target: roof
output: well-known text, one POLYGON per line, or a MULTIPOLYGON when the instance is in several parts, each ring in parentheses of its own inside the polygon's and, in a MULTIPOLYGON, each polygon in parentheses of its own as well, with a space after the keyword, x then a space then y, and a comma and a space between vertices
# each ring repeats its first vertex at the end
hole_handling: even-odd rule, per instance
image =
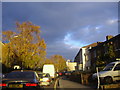
POLYGON ((93 43, 91 44, 83 47, 81 48, 85 48, 94 47, 98 45, 98 43, 93 43))
POLYGON ((11 71, 14 72, 36 72, 32 70, 13 70, 15 71, 11 71))
POLYGON ((119 61, 115 60, 117 61, 111 62, 111 64, 114 63, 120 63, 120 61, 119 61))
POLYGON ((110 39, 103 42, 102 42, 94 47, 93 46, 92 50, 98 47, 101 47, 105 44, 115 40, 119 40, 120 36, 120 34, 119 34, 115 36, 110 39))

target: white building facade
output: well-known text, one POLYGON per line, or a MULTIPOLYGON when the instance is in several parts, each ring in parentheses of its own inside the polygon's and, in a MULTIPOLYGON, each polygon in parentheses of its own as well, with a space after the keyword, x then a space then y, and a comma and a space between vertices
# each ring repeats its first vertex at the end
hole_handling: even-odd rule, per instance
POLYGON ((79 64, 80 62, 79 66, 79 70, 85 71, 89 69, 91 64, 90 65, 90 60, 89 49, 87 48, 81 48, 80 51, 80 55, 79 53, 80 57, 80 58, 79 62, 80 60, 79 64))
POLYGON ((80 49, 78 53, 75 58, 75 62, 77 62, 77 66, 78 68, 76 69, 83 71, 90 71, 91 63, 91 59, 90 55, 91 57, 90 52, 89 50, 93 47, 97 45, 98 44, 94 43, 92 44, 91 44, 87 46, 85 46, 81 48, 80 49))

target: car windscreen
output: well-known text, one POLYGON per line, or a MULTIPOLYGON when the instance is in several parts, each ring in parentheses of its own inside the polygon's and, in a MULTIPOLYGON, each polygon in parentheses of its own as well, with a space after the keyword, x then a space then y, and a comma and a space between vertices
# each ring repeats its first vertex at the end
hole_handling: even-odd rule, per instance
POLYGON ((50 75, 48 74, 39 74, 37 75, 41 78, 47 77, 50 77, 50 75))
POLYGON ((108 71, 112 70, 112 69, 115 64, 113 62, 112 64, 108 64, 103 70, 104 71, 108 71))
POLYGON ((26 78, 30 79, 34 78, 34 72, 10 72, 12 73, 8 73, 5 77, 6 78, 26 78))
POLYGON ((43 77, 50 77, 50 75, 48 74, 44 74, 43 77))
POLYGON ((43 76, 43 74, 38 74, 38 75, 41 79, 43 76))

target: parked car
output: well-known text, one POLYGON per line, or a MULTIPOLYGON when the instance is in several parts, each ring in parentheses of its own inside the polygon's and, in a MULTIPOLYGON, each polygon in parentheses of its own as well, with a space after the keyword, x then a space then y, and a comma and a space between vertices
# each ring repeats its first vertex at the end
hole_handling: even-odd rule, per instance
MULTIPOLYGON (((107 65, 102 71, 98 72, 99 74, 100 79, 101 83, 112 83, 116 81, 119 81, 120 79, 120 61, 114 61, 116 62, 112 62, 107 65)), ((92 75, 92 78, 95 79, 97 78, 97 73, 96 73, 92 75)))
POLYGON ((2 79, 3 75, 0 71, 0 79, 2 79))
POLYGON ((23 89, 27 90, 25 89, 29 90, 27 89, 34 90, 39 90, 41 88, 39 84, 39 78, 36 72, 35 71, 21 70, 16 70, 18 71, 13 71, 9 73, 6 75, 5 76, 2 80, 2 84, 1 82, 0 87, 1 85, 3 90, 10 89, 20 89, 25 90, 23 89))
POLYGON ((38 73, 38 75, 40 78, 40 85, 43 86, 48 86, 52 84, 52 78, 51 78, 49 73, 38 73))
POLYGON ((64 72, 56 72, 57 76, 63 76, 64 74, 64 72))
POLYGON ((38 74, 39 78, 39 79, 43 78, 43 73, 41 72, 36 73, 38 74))
POLYGON ((71 74, 71 71, 68 71, 64 72, 64 74, 68 79, 71 74))

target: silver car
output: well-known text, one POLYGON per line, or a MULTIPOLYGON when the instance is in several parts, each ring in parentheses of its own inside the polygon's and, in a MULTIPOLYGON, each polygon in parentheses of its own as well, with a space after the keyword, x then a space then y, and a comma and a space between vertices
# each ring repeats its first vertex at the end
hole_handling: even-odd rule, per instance
MULTIPOLYGON (((120 81, 120 61, 115 61, 117 62, 112 62, 107 65, 103 70, 99 72, 99 76, 101 81, 105 83, 111 83, 115 81, 120 81)), ((93 73, 93 77, 92 75, 93 79, 97 78, 97 73, 95 73, 94 75, 93 73)))
POLYGON ((38 75, 40 78, 40 85, 43 86, 48 86, 52 84, 52 78, 51 78, 49 73, 38 73, 38 75))

